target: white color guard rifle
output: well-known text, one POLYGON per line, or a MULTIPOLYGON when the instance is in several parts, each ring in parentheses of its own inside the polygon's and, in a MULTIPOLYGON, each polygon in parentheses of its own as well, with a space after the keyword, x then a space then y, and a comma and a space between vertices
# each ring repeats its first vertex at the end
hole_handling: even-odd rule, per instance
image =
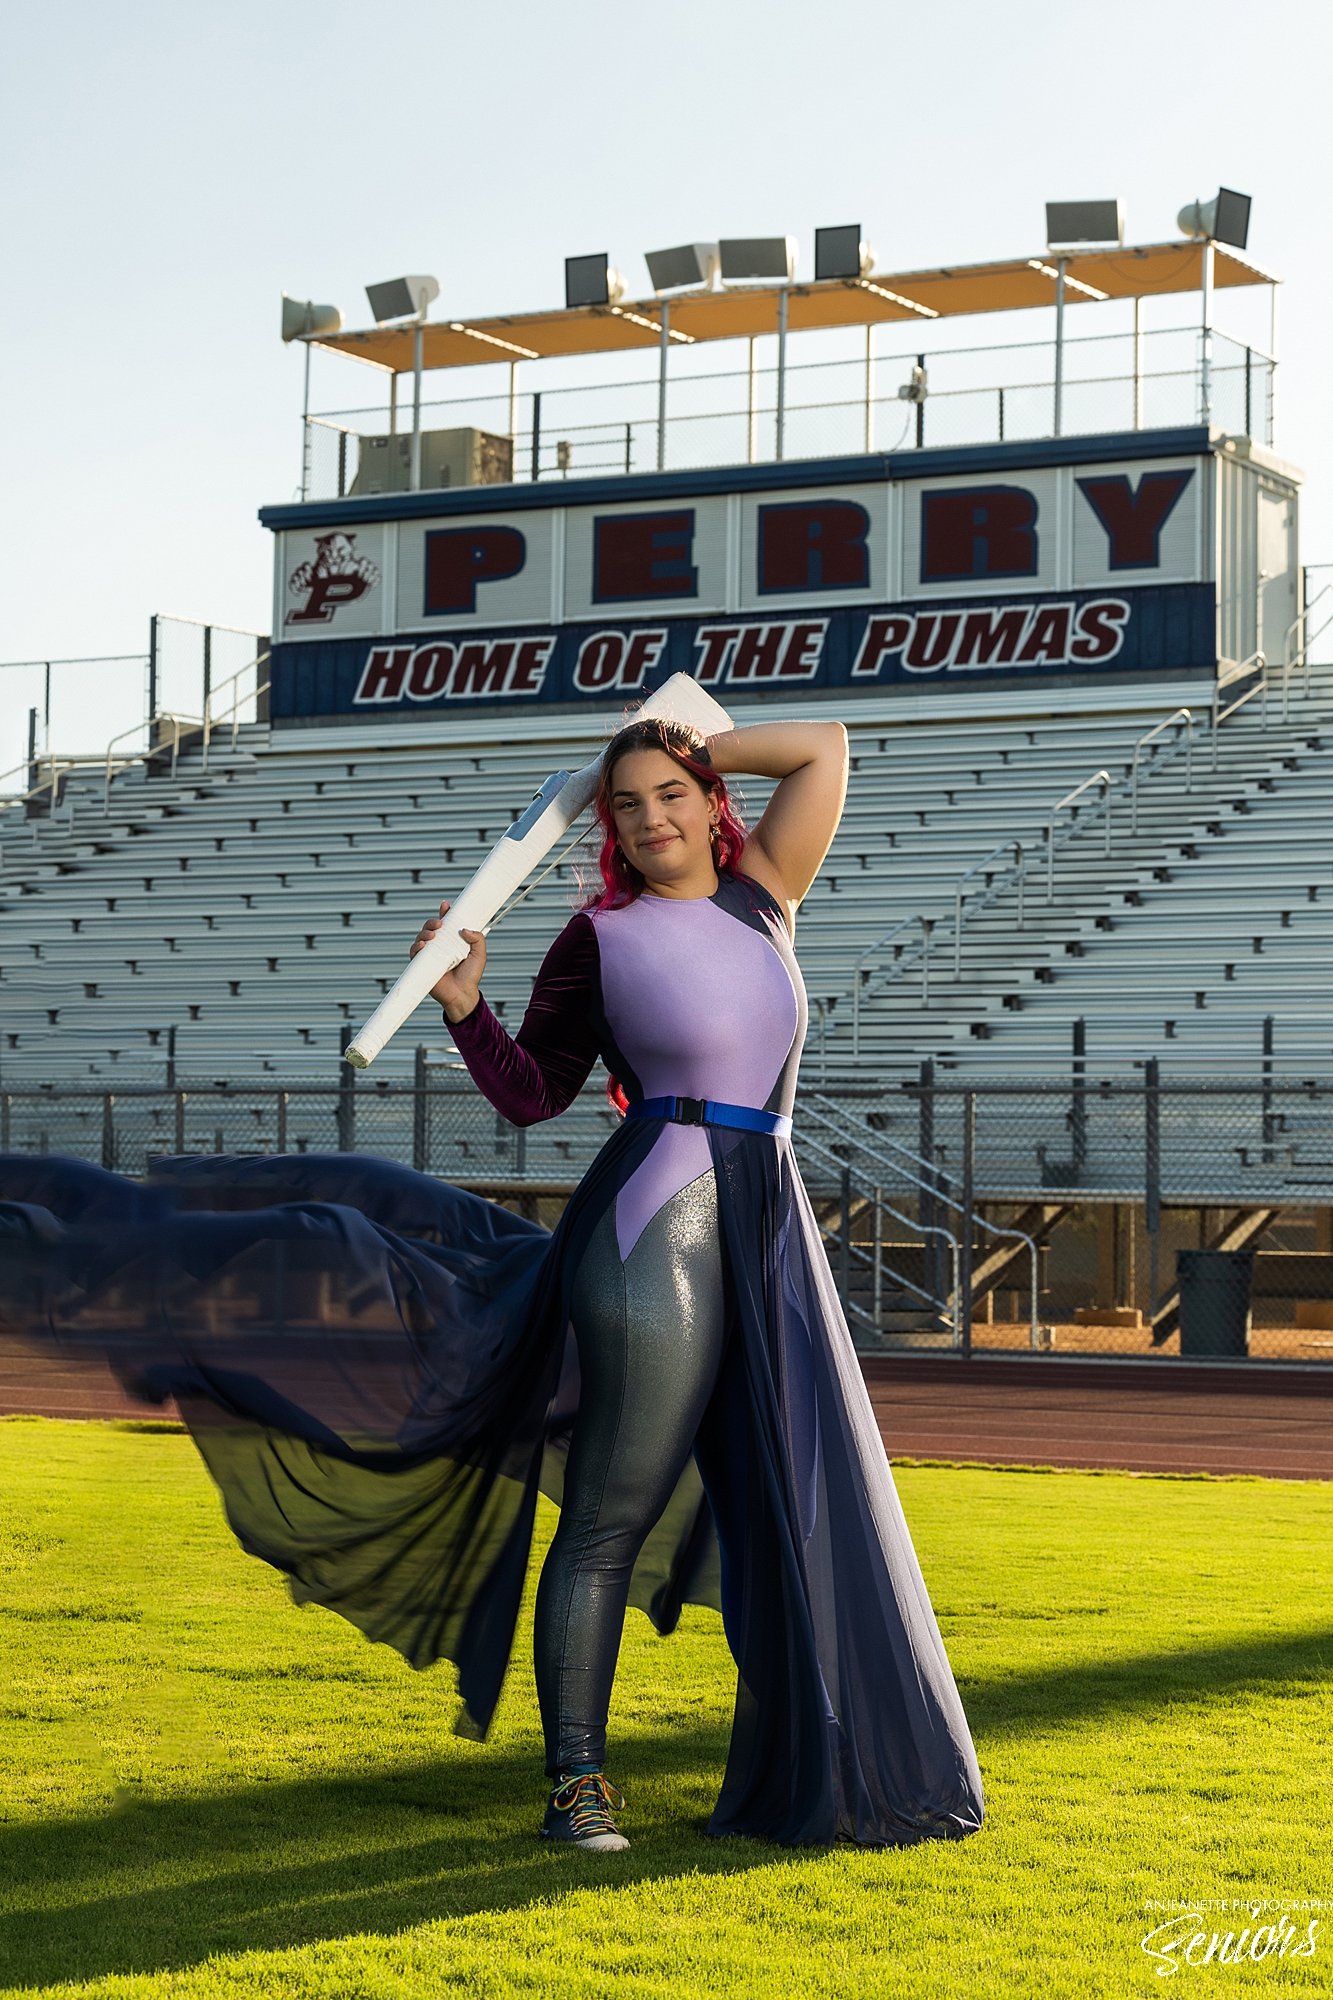
MULTIPOLYGON (((447 922, 411 960, 345 1050, 345 1061, 357 1068, 367 1068, 443 975, 467 958, 469 947, 460 934, 464 928, 487 933, 511 896, 590 805, 596 795, 602 760, 600 755, 573 774, 561 768, 547 778, 526 809, 504 833, 450 907, 447 922)), ((687 723, 709 736, 731 728, 728 713, 690 676, 679 672, 645 700, 631 720, 667 719, 687 723)))

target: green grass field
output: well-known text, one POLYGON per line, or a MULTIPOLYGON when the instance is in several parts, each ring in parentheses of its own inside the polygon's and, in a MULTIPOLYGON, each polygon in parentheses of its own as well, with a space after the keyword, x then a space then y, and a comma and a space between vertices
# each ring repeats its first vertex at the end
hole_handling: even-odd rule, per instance
POLYGON ((703 1836, 724 1759, 733 1682, 718 1619, 693 1611, 668 1641, 631 1613, 613 1710, 611 1775, 628 1794, 629 1853, 601 1858, 547 1849, 534 1837, 545 1793, 525 1628, 492 1739, 482 1746, 454 1738, 450 1669, 419 1675, 324 1612, 293 1610, 279 1579, 236 1549, 190 1442, 171 1430, 0 1421, 0 1798, 0 1989, 5 1995, 226 1996, 560 1996, 981 1996, 1333 1990, 1333 1879, 1327 1758, 1333 1727, 1333 1487, 905 1465, 896 1476, 978 1744, 991 1817, 972 1840, 890 1851, 797 1852, 703 1836), (1298 1943, 1317 1919, 1314 1956, 1163 1968, 1139 1944, 1179 1904, 1222 1933, 1261 1923, 1230 1899, 1330 1905, 1288 1913, 1298 1943))

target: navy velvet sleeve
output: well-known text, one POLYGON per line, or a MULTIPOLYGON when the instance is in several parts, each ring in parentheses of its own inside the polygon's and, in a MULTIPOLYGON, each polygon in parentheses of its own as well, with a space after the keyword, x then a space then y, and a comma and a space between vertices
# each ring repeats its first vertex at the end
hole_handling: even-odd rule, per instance
POLYGON ((446 1022, 466 1066, 486 1098, 513 1124, 524 1127, 560 1115, 578 1094, 599 1055, 600 971, 596 930, 588 916, 579 913, 558 936, 543 961, 518 1035, 511 1037, 482 997, 471 1014, 456 1024, 446 1022))

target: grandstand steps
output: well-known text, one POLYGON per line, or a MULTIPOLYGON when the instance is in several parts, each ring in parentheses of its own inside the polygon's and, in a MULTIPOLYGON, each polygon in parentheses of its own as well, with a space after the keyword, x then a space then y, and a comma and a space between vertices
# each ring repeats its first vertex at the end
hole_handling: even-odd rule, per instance
MULTIPOLYGON (((597 747, 598 732, 584 716, 504 719, 505 742, 483 716, 452 722, 447 744, 404 726, 368 748, 365 732, 244 730, 200 771, 198 751, 183 754, 176 776, 121 773, 103 817, 99 768, 69 783, 73 804, 33 831, 0 818, 0 1076, 6 1084, 161 1076, 167 1027, 176 1025, 178 1074, 333 1079, 340 1031, 361 1021, 402 964, 415 929, 451 885, 462 883, 556 761, 573 768, 597 747)), ((1235 919, 1264 941, 1253 962, 1264 966, 1274 923, 1290 946, 1293 997, 1319 978, 1325 887, 1333 902, 1333 868, 1316 853, 1308 817, 1327 781, 1319 724, 1333 716, 1333 687, 1317 684, 1312 699, 1263 731, 1253 706, 1224 726, 1215 775, 1206 734, 1194 747, 1194 794, 1183 795, 1183 751, 1159 757, 1142 780, 1137 838, 1128 835, 1127 773, 1135 741, 1169 709, 1168 692, 1142 691, 1111 714, 1084 708, 1032 717, 1012 695, 1007 710, 965 724, 848 704, 855 770, 847 815, 825 868, 801 912, 798 946, 812 1000, 811 1053, 836 1065, 848 1048, 852 967, 890 926, 923 912, 936 918, 929 1010, 909 951, 899 980, 863 1009, 863 1048, 888 1075, 932 1052, 953 1059, 1049 1060, 1068 1043, 1068 1014, 1105 1008, 1121 1047, 1145 1019, 1172 1019, 1156 995, 1158 960, 1207 953, 1215 915, 1189 888, 1216 855, 1225 858, 1235 919), (953 895, 960 876, 1002 839, 1015 838, 1030 858, 1025 931, 1015 931, 1013 897, 969 895, 962 982, 950 981, 953 895), (1054 800, 1103 764, 1117 782, 1109 869, 1095 820, 1059 848, 1054 902, 1045 905, 1040 838, 1054 800)), ((577 900, 579 875, 571 858, 506 919, 488 966, 487 997, 514 1024, 544 949, 577 900)), ((437 1012, 425 1005, 373 1073, 401 1076, 417 1041, 448 1055, 452 1046, 437 1012)), ((1245 1041, 1249 978, 1239 945, 1217 958, 1218 997, 1239 1020, 1225 1047, 1245 1041)), ((770 790, 765 781, 740 780, 752 822, 770 790)), ((584 881, 596 880, 592 842, 577 857, 584 881)))
MULTIPOLYGON (((1308 719, 1295 715, 1285 735, 1276 729, 1221 737, 1216 773, 1209 752, 1195 753, 1193 794, 1175 802, 1141 794, 1138 835, 1115 835, 1109 863, 1102 852, 1100 827, 1087 827, 1057 857, 1055 898, 1045 902, 1043 856, 1026 882, 1024 930, 1017 930, 1017 892, 994 893, 965 923, 961 979, 953 980, 953 910, 937 908, 928 1005, 923 1005, 919 941, 909 938, 894 980, 874 977, 862 993, 859 1047, 863 1057, 898 1066, 930 1054, 960 1060, 966 1044, 998 1043, 1005 1055, 986 1053, 987 1065, 1030 1055, 1039 1039, 1048 1055, 1053 1005, 1074 1017, 1099 998, 1114 1003, 1123 1023, 1126 994, 1144 981, 1156 989, 1165 955, 1188 967, 1195 982, 1164 1010, 1156 999, 1138 1015, 1160 1023, 1206 988, 1199 970, 1199 949, 1216 936, 1216 917, 1194 914, 1195 897, 1211 863, 1226 870, 1230 916, 1254 923, 1243 949, 1260 958, 1274 929, 1280 931, 1298 981, 1301 968, 1289 950, 1301 916, 1317 910, 1321 935, 1309 943, 1315 969, 1333 943, 1333 894, 1333 868, 1309 856, 1311 810, 1329 789, 1330 756, 1308 719), (1232 907, 1229 886, 1238 870, 1252 885, 1232 907), (1300 879, 1291 882, 1293 841, 1301 848, 1300 879), (1024 1035, 1024 1015, 1039 1014, 1041 1029, 1024 1035), (1276 896, 1272 879, 1275 858, 1286 877, 1276 896), (1107 972, 1102 988, 1093 968, 1107 972)), ((832 1060, 847 1059, 852 1039, 850 998, 840 997, 824 1046, 832 1060)), ((1239 947, 1233 943, 1216 970, 1230 994, 1242 976, 1239 947)), ((1169 1042, 1175 1026, 1159 1032, 1169 1042)))

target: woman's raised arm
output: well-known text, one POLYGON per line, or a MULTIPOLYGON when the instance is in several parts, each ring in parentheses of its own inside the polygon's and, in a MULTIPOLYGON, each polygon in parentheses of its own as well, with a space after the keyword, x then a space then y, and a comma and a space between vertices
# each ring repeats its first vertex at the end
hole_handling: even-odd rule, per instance
POLYGON ((824 861, 840 820, 845 798, 848 767, 848 735, 841 721, 761 723, 711 736, 708 747, 714 768, 723 774, 750 773, 780 780, 759 822, 746 840, 739 866, 787 906, 790 922, 824 861))

